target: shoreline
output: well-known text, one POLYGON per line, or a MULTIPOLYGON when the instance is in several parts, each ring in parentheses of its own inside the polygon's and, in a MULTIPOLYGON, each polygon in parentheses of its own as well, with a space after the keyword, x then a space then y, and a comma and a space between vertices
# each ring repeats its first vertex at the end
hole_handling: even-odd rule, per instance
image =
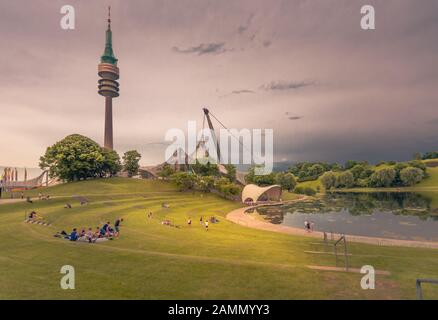
MULTIPOLYGON (((324 233, 319 231, 308 232, 303 229, 289 226, 277 225, 259 220, 246 213, 248 210, 263 206, 270 206, 277 205, 299 201, 306 199, 305 197, 299 199, 288 201, 282 203, 264 204, 247 207, 238 208, 230 212, 226 215, 226 219, 239 225, 260 230, 269 231, 280 233, 317 238, 323 240, 324 233)), ((347 241, 368 244, 383 246, 395 246, 438 249, 438 242, 425 241, 407 240, 385 238, 364 236, 352 235, 345 234, 347 241)))

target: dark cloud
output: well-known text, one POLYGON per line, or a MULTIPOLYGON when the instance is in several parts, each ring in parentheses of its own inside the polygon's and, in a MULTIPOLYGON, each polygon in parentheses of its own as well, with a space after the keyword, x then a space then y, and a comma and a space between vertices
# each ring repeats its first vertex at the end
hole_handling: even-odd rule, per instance
POLYGON ((262 85, 260 88, 267 91, 277 91, 294 90, 305 87, 314 85, 316 83, 312 82, 307 82, 303 81, 299 82, 293 81, 272 81, 272 82, 262 85))
POLYGON ((255 91, 247 89, 242 89, 240 90, 234 90, 229 93, 219 96, 222 97, 226 97, 232 95, 250 94, 252 94, 256 93, 255 91))
POLYGON ((288 119, 291 120, 298 120, 302 118, 303 117, 297 116, 289 116, 288 119))
POLYGON ((242 89, 244 90, 235 90, 230 93, 233 94, 242 94, 249 93, 249 94, 256 93, 254 91, 246 89, 242 89))
POLYGON ((272 43, 272 41, 270 40, 264 40, 266 41, 262 41, 264 42, 262 43, 264 47, 269 47, 272 43))
POLYGON ((197 46, 195 46, 184 49, 177 47, 176 46, 172 48, 175 52, 188 54, 192 53, 200 55, 209 54, 218 54, 223 53, 230 50, 225 47, 225 42, 221 42, 219 43, 202 43, 197 46))
POLYGON ((251 14, 248 18, 246 22, 244 24, 239 26, 237 30, 238 34, 242 34, 246 32, 250 26, 253 19, 254 18, 254 14, 251 14))

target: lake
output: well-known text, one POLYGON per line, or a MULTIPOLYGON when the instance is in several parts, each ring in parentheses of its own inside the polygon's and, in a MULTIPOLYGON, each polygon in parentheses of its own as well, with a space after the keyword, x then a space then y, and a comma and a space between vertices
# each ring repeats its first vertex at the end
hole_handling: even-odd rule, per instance
POLYGON ((431 207, 431 199, 423 195, 410 192, 340 193, 328 193, 321 198, 272 207, 261 207, 257 209, 258 214, 271 223, 295 227, 304 228, 304 221, 314 222, 316 231, 332 232, 342 234, 422 241, 438 241, 438 208, 431 207))

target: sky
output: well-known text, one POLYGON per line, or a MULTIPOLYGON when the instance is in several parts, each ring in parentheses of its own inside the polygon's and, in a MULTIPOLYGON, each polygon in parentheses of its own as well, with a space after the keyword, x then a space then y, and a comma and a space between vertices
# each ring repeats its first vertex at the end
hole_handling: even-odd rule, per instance
POLYGON ((387 0, 383 1, 361 0, 132 0, 114 1, 0 0, 0 38, 2 42, 0 66, 0 165, 36 167, 46 148, 70 134, 79 132, 103 144, 104 98, 97 94, 97 65, 103 52, 107 13, 107 5, 111 5, 114 53, 119 60, 121 96, 113 100, 114 130, 114 145, 119 154, 135 148, 142 154, 142 165, 159 163, 164 160, 165 132, 172 128, 187 129, 187 121, 196 120, 202 126, 202 108, 207 107, 229 128, 266 128, 274 130, 274 161, 336 161, 342 163, 349 159, 359 159, 374 162, 381 160, 408 160, 416 152, 438 150, 438 0, 387 0), (376 30, 362 30, 360 26, 362 5, 374 5, 376 16, 376 30), (67 3, 75 8, 75 30, 64 30, 60 27, 61 7, 67 3))

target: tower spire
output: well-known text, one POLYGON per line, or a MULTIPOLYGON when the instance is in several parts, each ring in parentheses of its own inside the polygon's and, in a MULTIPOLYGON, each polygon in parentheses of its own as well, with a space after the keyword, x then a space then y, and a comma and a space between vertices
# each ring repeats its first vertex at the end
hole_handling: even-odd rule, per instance
POLYGON ((111 20, 111 8, 112 7, 108 6, 108 20, 107 18, 108 23, 108 27, 106 31, 106 35, 105 48, 103 55, 101 57, 101 63, 108 63, 112 64, 116 66, 117 64, 118 59, 115 57, 112 46, 112 41, 111 20))
POLYGON ((108 6, 108 21, 107 19, 108 23, 108 29, 111 29, 111 6, 108 6))

